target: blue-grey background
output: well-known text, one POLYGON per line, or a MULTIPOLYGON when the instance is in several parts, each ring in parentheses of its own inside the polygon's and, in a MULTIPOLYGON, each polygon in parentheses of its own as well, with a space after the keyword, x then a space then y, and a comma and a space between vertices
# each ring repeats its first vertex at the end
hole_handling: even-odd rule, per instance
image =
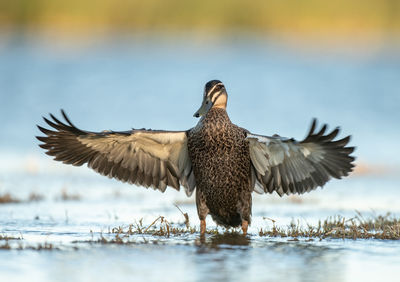
POLYGON ((0 134, 0 150, 38 152, 33 136, 39 134, 34 125, 41 122, 41 116, 51 112, 57 114, 60 108, 65 109, 74 123, 84 129, 99 130, 106 129, 125 130, 132 127, 171 129, 189 129, 197 122, 192 116, 200 105, 204 83, 212 79, 221 79, 225 84, 229 94, 229 111, 232 121, 256 133, 270 135, 277 133, 284 136, 303 138, 313 116, 333 127, 340 125, 343 129, 343 134, 352 134, 357 156, 361 162, 399 165, 400 158, 398 146, 400 113, 400 54, 397 49, 383 47, 371 50, 353 50, 350 54, 332 50, 314 52, 293 46, 280 45, 272 40, 249 38, 242 40, 231 38, 201 41, 186 37, 164 40, 155 36, 126 38, 118 37, 69 46, 50 39, 40 41, 34 37, 9 36, 0 39, 0 117, 3 127, 0 134))

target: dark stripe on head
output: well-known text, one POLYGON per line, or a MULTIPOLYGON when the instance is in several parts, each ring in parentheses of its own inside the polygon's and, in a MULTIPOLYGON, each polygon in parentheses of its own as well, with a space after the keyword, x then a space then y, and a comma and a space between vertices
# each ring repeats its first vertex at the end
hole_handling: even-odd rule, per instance
POLYGON ((216 84, 210 89, 206 92, 206 96, 210 97, 211 100, 212 98, 215 94, 220 92, 224 87, 225 86, 221 83, 217 83, 219 84, 216 84))
POLYGON ((210 89, 215 85, 219 83, 223 83, 219 80, 212 80, 208 82, 207 82, 205 86, 205 89, 209 90, 210 89))
POLYGON ((221 86, 224 87, 224 86, 221 81, 217 80, 213 80, 206 83, 205 87, 204 94, 205 97, 209 96, 217 89, 221 86))

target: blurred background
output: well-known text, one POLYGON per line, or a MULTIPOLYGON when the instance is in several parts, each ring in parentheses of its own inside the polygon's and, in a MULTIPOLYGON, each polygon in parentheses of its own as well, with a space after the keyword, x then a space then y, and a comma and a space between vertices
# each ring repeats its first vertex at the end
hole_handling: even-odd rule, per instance
POLYGON ((399 150, 397 146, 400 98, 400 2, 396 0, 374 0, 366 2, 359 0, 329 2, 312 0, 302 1, 255 0, 250 2, 238 0, 222 1, 192 1, 170 0, 166 1, 106 0, 89 1, 28 0, 4 1, 0 2, 0 118, 3 122, 0 141, 0 149, 13 154, 17 152, 35 154, 39 153, 32 136, 38 133, 33 124, 40 122, 40 116, 64 108, 80 127, 96 130, 107 128, 120 129, 143 127, 174 129, 188 129, 197 121, 190 117, 200 103, 203 84, 212 79, 220 79, 225 83, 230 94, 229 109, 233 121, 257 133, 302 137, 313 116, 334 126, 342 125, 345 134, 353 134, 359 162, 364 170, 377 170, 392 169, 400 163, 399 150))
MULTIPOLYGON (((39 147, 34 135, 41 135, 35 124, 45 125, 41 118, 64 108, 74 123, 82 129, 95 131, 140 128, 182 130, 192 128, 198 121, 191 116, 200 106, 204 84, 211 79, 222 79, 229 93, 228 111, 233 122, 258 134, 303 138, 314 116, 332 128, 342 126, 341 136, 352 134, 351 146, 356 146, 357 168, 349 178, 329 182, 325 187, 307 195, 280 198, 275 195, 254 195, 253 226, 250 230, 253 245, 264 249, 248 249, 249 264, 228 252, 212 253, 205 261, 190 247, 159 249, 146 248, 144 252, 102 249, 85 252, 32 255, 28 253, 1 253, 0 278, 25 281, 27 275, 34 281, 71 281, 70 276, 75 274, 74 281, 107 281, 140 275, 144 278, 165 279, 161 271, 177 270, 170 280, 205 280, 218 277, 225 281, 262 277, 264 271, 277 280, 298 281, 300 276, 309 281, 377 280, 388 274, 398 263, 398 245, 373 241, 359 241, 346 245, 336 241, 276 245, 256 237, 260 228, 270 228, 272 223, 264 218, 273 218, 279 227, 297 219, 301 225, 315 224, 329 216, 340 215, 352 218, 356 210, 365 215, 400 214, 400 18, 400 0, 339 0, 335 1, 297 0, 201 0, 84 0, 0 0, 0 233, 22 236, 25 244, 52 242, 60 247, 76 241, 96 239, 104 231, 117 226, 125 226, 142 218, 147 225, 162 214, 172 222, 182 222, 182 215, 173 205, 177 204, 190 216, 191 224, 199 227, 193 198, 187 199, 184 193, 170 189, 164 194, 101 177, 85 167, 77 168, 53 162, 39 147), (16 271, 15 262, 25 266, 16 271), (145 267, 150 263, 160 272, 145 267), (157 255, 167 259, 154 262, 157 255), (208 258, 216 263, 207 265, 208 258)), ((398 271, 385 281, 398 277, 398 271)), ((207 224, 212 228, 216 226, 210 219, 207 224)), ((193 245, 193 236, 186 241, 193 245)))
MULTIPOLYGON (((220 79, 225 83, 229 94, 229 111, 232 121, 255 133, 269 135, 277 133, 288 137, 303 138, 313 116, 333 127, 342 126, 342 136, 352 134, 351 145, 356 146, 357 168, 351 178, 360 179, 370 186, 370 177, 379 182, 385 180, 395 184, 395 192, 399 183, 400 166, 399 131, 400 112, 400 2, 396 0, 304 1, 287 0, 223 1, 170 1, 102 0, 92 1, 20 0, 16 1, 0 1, 0 118, 2 125, 0 136, 0 191, 17 193, 23 190, 14 188, 29 175, 41 183, 47 178, 39 178, 53 169, 79 174, 96 175, 85 168, 72 168, 52 162, 40 149, 34 136, 39 134, 35 124, 43 124, 41 117, 51 112, 57 114, 62 107, 79 128, 96 131, 107 129, 122 130, 141 128, 180 130, 191 128, 198 121, 191 116, 199 106, 204 85, 209 79, 220 79)), ((61 177, 59 187, 69 180, 61 177)), ((60 189, 46 187, 46 193, 60 189)), ((29 179, 26 190, 33 189, 29 179)))
MULTIPOLYGON (((369 191, 359 204, 364 208, 388 207, 387 202, 376 203, 376 194, 389 196, 398 191, 400 168, 399 126, 400 112, 400 2, 396 0, 348 1, 260 1, 189 1, 171 0, 167 1, 105 0, 92 1, 20 0, 16 1, 0 1, 0 119, 2 123, 0 134, 0 193, 27 193, 42 186, 43 194, 58 192, 69 183, 70 174, 102 178, 87 169, 65 166, 52 161, 41 151, 34 136, 40 134, 35 125, 44 123, 41 118, 50 112, 57 114, 62 107, 79 128, 96 131, 141 128, 181 130, 192 128, 198 121, 191 116, 201 103, 204 84, 210 79, 221 79, 225 84, 229 94, 228 110, 233 122, 258 134, 303 138, 313 117, 333 127, 342 126, 342 136, 352 134, 351 145, 356 146, 357 167, 353 175, 342 182, 329 182, 328 187, 337 186, 356 195, 369 191), (55 171, 66 173, 51 185, 44 184, 55 171), (357 188, 347 188, 347 181, 358 181, 357 188), (377 182, 392 192, 382 193, 382 187, 375 187, 377 182)), ((106 183, 134 193, 141 190, 105 178, 106 183)), ((327 188, 343 203, 348 199, 346 192, 327 188)), ((396 210, 398 202, 388 205, 396 210)), ((156 193, 161 202, 164 195, 156 193)), ((182 196, 176 192, 173 197, 182 196)))

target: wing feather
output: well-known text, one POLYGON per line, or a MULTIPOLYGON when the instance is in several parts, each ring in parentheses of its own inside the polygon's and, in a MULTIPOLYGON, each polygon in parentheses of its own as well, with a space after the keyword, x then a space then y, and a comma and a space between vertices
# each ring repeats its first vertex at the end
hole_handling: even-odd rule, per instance
POLYGON ((249 133, 247 137, 250 148, 250 156, 252 163, 252 177, 253 189, 258 189, 263 188, 264 192, 269 193, 277 192, 281 197, 284 194, 301 194, 312 190, 319 186, 323 186, 328 181, 332 178, 341 178, 348 175, 352 171, 355 158, 351 155, 356 148, 347 146, 351 138, 348 136, 338 140, 334 140, 340 132, 339 126, 327 134, 327 124, 325 124, 317 131, 317 120, 313 119, 310 129, 306 137, 303 141, 299 142, 293 139, 283 138, 277 135, 271 137, 267 136, 257 135, 249 133))
POLYGON ((74 126, 64 111, 61 111, 65 123, 50 113, 50 119, 43 117, 44 121, 49 125, 51 129, 38 126, 39 130, 46 136, 38 136, 37 139, 42 142, 39 146, 46 150, 46 154, 53 156, 55 160, 76 166, 80 166, 86 163, 91 168, 101 174, 121 181, 153 188, 164 192, 168 185, 178 190, 182 184, 188 196, 192 194, 196 185, 187 148, 187 131, 182 131, 134 130, 122 132, 107 131, 99 132, 83 131, 74 126))

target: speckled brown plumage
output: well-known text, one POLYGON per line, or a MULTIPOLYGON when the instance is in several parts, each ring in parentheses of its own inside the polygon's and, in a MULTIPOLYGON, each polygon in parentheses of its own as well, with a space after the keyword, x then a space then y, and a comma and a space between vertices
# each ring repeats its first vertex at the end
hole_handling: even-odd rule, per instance
POLYGON ((240 225, 244 219, 250 223, 251 211, 251 165, 248 142, 245 140, 247 131, 237 126, 231 122, 225 110, 218 108, 212 108, 203 118, 196 127, 189 131, 188 136, 188 150, 195 176, 197 189, 196 194, 196 200, 199 216, 201 220, 206 218, 208 212, 216 222, 221 225, 235 227, 240 225))

